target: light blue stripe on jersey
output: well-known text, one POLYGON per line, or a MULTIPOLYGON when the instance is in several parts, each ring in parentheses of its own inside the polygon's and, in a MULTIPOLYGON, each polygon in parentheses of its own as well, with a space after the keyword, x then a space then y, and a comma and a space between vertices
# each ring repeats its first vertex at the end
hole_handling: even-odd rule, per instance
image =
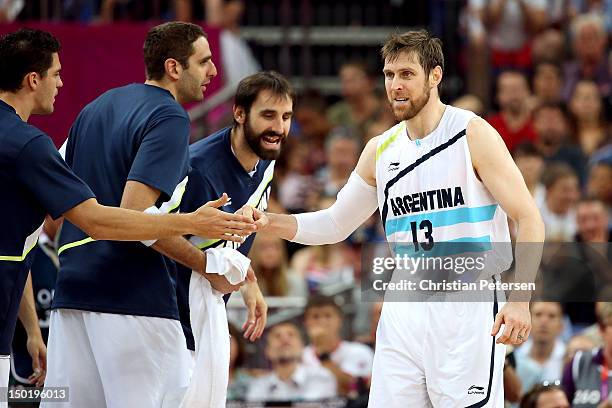
POLYGON ((411 231, 410 223, 415 222, 419 223, 423 220, 427 220, 431 221, 433 228, 449 226, 462 223, 474 223, 492 220, 498 205, 494 204, 486 206, 469 208, 469 207, 460 208, 449 210, 411 215, 393 219, 387 221, 385 227, 386 235, 388 236, 396 232, 411 231))
POLYGON ((452 240, 441 242, 434 242, 433 248, 428 251, 422 249, 422 244, 419 244, 419 250, 415 251, 413 243, 406 242, 398 243, 400 242, 391 243, 396 254, 403 256, 415 257, 419 256, 428 257, 442 257, 468 253, 476 253, 490 251, 493 247, 491 241, 490 235, 476 237, 464 237, 452 240))

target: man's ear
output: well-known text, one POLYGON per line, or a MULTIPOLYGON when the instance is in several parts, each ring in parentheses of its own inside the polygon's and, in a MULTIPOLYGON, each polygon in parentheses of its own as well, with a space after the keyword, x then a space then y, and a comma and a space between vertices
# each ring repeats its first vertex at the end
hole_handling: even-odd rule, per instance
POLYGON ((42 78, 41 77, 38 73, 34 72, 29 72, 31 73, 26 74, 22 82, 22 87, 24 87, 33 91, 36 90, 42 78))
POLYGON ((246 119, 246 113, 243 107, 235 105, 233 107, 233 114, 234 120, 238 123, 242 125, 245 123, 246 119))
POLYGON ((165 60, 164 64, 166 75, 175 80, 179 79, 182 72, 183 68, 180 63, 176 60, 172 58, 169 58, 165 60))
POLYGON ((437 87, 440 83, 442 79, 443 72, 440 66, 437 66, 430 71, 429 79, 429 83, 430 87, 437 87))

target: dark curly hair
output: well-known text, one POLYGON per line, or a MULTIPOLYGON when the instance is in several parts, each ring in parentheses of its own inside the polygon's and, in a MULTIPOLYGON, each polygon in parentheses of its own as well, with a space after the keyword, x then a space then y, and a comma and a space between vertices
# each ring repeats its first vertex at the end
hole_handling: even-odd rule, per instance
POLYGON ((0 91, 17 92, 22 86, 23 79, 28 73, 37 72, 42 78, 46 75, 53 62, 53 54, 59 52, 61 48, 60 42, 51 34, 45 31, 25 28, 5 35, 0 38, 0 91))

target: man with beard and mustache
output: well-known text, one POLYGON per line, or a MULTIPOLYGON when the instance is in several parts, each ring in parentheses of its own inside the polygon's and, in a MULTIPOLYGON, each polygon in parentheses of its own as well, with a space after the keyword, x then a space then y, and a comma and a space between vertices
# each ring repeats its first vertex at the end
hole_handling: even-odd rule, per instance
MULTIPOLYGON (((187 212, 191 207, 199 208, 198 203, 210 201, 216 194, 228 193, 230 200, 222 209, 232 212, 240 211, 243 206, 254 207, 258 213, 267 209, 275 162, 288 135, 293 111, 294 93, 288 81, 281 75, 270 70, 249 76, 240 81, 236 91, 233 109, 234 124, 215 133, 195 143, 190 146, 190 161, 191 169, 185 193, 181 203, 181 212, 187 212)), ((245 337, 253 341, 260 337, 266 324, 267 308, 257 282, 249 282, 240 290, 248 310, 248 318, 243 326, 245 337)), ((179 265, 177 292, 181 320, 187 341, 187 349, 196 350, 190 320, 189 299, 190 271, 179 265)), ((210 240, 192 235, 190 242, 203 250, 217 247, 232 247, 247 257, 256 234, 252 234, 242 243, 219 239, 210 240)))
MULTIPOLYGON (((331 207, 315 212, 291 215, 267 214, 269 222, 262 230, 292 241, 309 245, 331 244, 342 241, 379 208, 387 240, 394 252, 420 257, 433 257, 445 260, 458 249, 443 244, 461 242, 472 256, 494 257, 477 276, 486 282, 500 282, 500 273, 509 268, 512 258, 506 212, 517 224, 517 242, 534 244, 517 246, 515 281, 531 283, 541 259, 541 244, 544 240, 544 227, 537 208, 501 137, 488 123, 471 112, 443 104, 438 94, 444 67, 441 41, 423 30, 391 35, 382 49, 386 94, 399 123, 367 143, 354 171, 331 207)), ((421 289, 421 283, 432 283, 431 278, 417 283, 415 291, 377 291, 386 297, 378 326, 369 403, 370 408, 437 407, 461 406, 484 407, 503 407, 503 369, 506 344, 522 344, 531 331, 528 293, 510 292, 506 303, 498 291, 464 292, 421 289)), ((446 276, 452 279, 474 271, 446 269, 446 276)), ((368 294, 373 288, 362 287, 362 293, 368 294)), ((403 270, 395 270, 393 280, 403 270)))

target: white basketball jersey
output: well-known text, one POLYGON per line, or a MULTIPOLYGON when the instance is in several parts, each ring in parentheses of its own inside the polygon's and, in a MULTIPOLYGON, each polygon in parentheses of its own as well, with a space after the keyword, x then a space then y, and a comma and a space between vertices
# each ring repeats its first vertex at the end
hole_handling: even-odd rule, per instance
MULTIPOLYGON (((399 243, 414 243, 416 249, 431 257, 431 249, 437 243, 477 243, 484 250, 493 249, 493 243, 510 242, 506 214, 476 175, 472 163, 466 136, 466 128, 470 120, 476 116, 472 112, 447 105, 438 125, 434 131, 422 139, 410 140, 404 120, 380 136, 376 153, 376 178, 379 207, 387 241, 399 243)), ((496 273, 509 267, 512 253, 504 249, 504 254, 496 254, 496 273)), ((441 244, 437 249, 444 249, 445 244, 441 244)), ((502 246, 509 249, 509 245, 502 246)))

